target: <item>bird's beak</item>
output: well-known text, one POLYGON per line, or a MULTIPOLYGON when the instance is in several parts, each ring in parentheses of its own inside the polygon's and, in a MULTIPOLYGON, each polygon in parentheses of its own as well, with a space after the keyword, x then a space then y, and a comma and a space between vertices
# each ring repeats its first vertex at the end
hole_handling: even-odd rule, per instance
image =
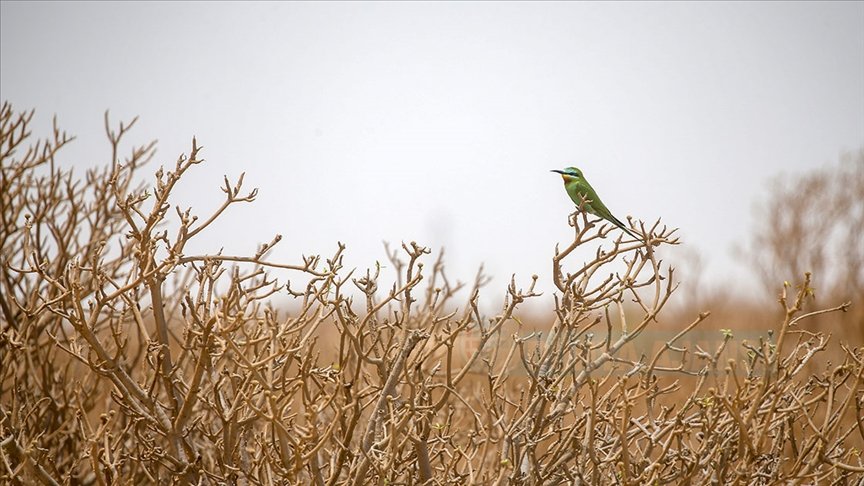
POLYGON ((561 170, 554 169, 550 171, 552 172, 559 173, 559 174, 563 174, 565 173, 561 170))

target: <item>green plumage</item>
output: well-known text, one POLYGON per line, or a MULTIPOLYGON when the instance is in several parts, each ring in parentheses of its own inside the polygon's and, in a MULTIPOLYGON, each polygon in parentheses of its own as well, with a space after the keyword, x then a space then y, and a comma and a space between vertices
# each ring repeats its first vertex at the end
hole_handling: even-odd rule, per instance
POLYGON ((624 224, 613 215, 600 199, 593 188, 584 177, 580 169, 573 167, 569 167, 563 170, 555 170, 551 171, 561 174, 564 181, 565 189, 571 199, 577 206, 581 205, 584 197, 585 202, 582 207, 589 213, 604 219, 618 227, 634 238, 640 239, 633 232, 626 228, 624 224))

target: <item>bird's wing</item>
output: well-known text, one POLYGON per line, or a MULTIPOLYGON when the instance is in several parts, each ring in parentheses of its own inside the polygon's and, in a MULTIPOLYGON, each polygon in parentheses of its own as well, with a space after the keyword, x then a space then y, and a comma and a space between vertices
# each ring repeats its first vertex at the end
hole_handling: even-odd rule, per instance
POLYGON ((586 203, 585 209, 590 213, 608 220, 607 214, 610 215, 607 209, 600 199, 591 185, 584 179, 578 182, 578 191, 585 196, 586 199, 590 201, 590 203, 586 203))
POLYGON ((585 207, 589 212, 598 216, 612 223, 633 237, 638 239, 638 237, 624 225, 624 223, 614 216, 611 212, 599 198, 591 186, 585 181, 584 183, 587 188, 588 198, 592 200, 591 207, 585 207))

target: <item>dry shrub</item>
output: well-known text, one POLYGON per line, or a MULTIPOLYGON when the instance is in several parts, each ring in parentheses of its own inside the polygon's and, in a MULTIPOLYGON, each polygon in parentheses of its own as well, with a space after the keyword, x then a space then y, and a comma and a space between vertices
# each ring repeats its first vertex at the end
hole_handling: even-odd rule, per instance
MULTIPOLYGON (((809 270, 814 276, 814 287, 819 298, 828 301, 860 299, 864 294, 864 148, 842 154, 838 163, 805 173, 778 177, 771 182, 767 196, 756 208, 757 225, 753 229, 751 241, 746 249, 739 249, 740 254, 750 262, 768 293, 773 294, 777 282, 791 281, 809 270)), ((864 342, 864 306, 859 305, 840 318, 820 319, 816 325, 827 330, 839 331, 842 336, 864 342)))
POLYGON ((252 255, 188 255, 183 249, 231 206, 256 197, 226 180, 224 205, 202 219, 173 205, 170 191, 201 161, 197 144, 169 170, 157 169, 152 185, 135 185, 141 166, 153 156, 153 144, 133 148, 127 158, 120 160, 121 140, 131 126, 106 127, 113 155, 106 167, 78 176, 54 161, 56 153, 69 139, 56 128, 52 138, 27 147, 32 112, 17 114, 5 103, 0 114, 2 176, 0 404, 0 477, 7 483, 82 484, 196 483, 207 484, 512 484, 705 482, 755 484, 834 482, 849 484, 864 471, 858 448, 864 435, 861 418, 864 353, 849 348, 818 375, 804 373, 805 365, 825 350, 827 336, 800 328, 806 318, 848 308, 848 303, 803 314, 802 307, 812 296, 809 273, 797 287, 782 286, 782 315, 771 334, 746 346, 741 359, 728 360, 725 353, 738 343, 728 331, 711 349, 680 344, 708 315, 703 312, 646 356, 626 352, 657 323, 675 288, 674 271, 657 258, 655 249, 677 244, 674 231, 659 225, 634 224, 644 241, 610 237, 621 232, 577 212, 572 219, 574 241, 553 255, 555 300, 553 328, 543 336, 523 330, 518 305, 537 296, 535 276, 522 287, 512 279, 498 315, 482 316, 478 304, 482 275, 466 290, 446 277, 442 261, 424 266, 429 250, 412 242, 389 254, 399 278, 383 283, 377 266, 360 273, 342 268, 343 245, 329 258, 304 257, 295 265, 267 259, 279 236, 252 255), (292 296, 296 305, 289 313, 272 306, 276 294, 292 296), (292 285, 278 283, 276 276, 290 277, 292 285), (177 230, 164 230, 169 217, 177 230))

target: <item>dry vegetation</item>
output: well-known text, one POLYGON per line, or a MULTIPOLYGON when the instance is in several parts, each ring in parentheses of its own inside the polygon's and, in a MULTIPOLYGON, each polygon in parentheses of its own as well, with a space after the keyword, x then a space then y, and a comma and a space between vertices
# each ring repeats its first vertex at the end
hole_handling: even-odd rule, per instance
POLYGON ((277 263, 267 258, 278 236, 253 255, 189 255, 184 249, 232 205, 252 201, 256 194, 226 180, 224 205, 200 219, 171 201, 172 188, 202 162, 197 144, 169 170, 158 169, 151 185, 139 185, 141 167, 153 157, 154 144, 136 147, 123 159, 120 142, 131 126, 106 127, 113 155, 107 166, 78 175, 54 160, 69 138, 57 129, 49 140, 33 142, 28 138, 32 113, 16 113, 5 103, 0 114, 2 185, 0 284, 0 482, 15 484, 134 484, 157 483, 244 484, 857 484, 864 474, 862 418, 864 351, 848 346, 830 348, 829 335, 808 328, 809 318, 848 310, 843 300, 813 310, 811 277, 802 273, 799 284, 783 284, 766 335, 756 342, 741 342, 725 330, 712 347, 700 347, 685 338, 709 316, 700 313, 646 356, 628 352, 639 337, 662 323, 661 311, 675 292, 675 272, 656 257, 656 249, 678 244, 673 231, 659 224, 633 224, 644 240, 621 239, 620 232, 578 213, 571 219, 575 239, 554 254, 554 326, 542 335, 529 332, 519 316, 519 304, 536 296, 535 279, 509 283, 500 313, 487 318, 477 307, 483 275, 466 288, 447 279, 442 261, 428 261, 429 250, 412 242, 389 254, 399 276, 396 282, 383 282, 377 266, 361 272, 342 268, 343 245, 329 258, 305 257, 296 263, 277 263), (296 303, 288 312, 273 305, 275 295, 289 295, 296 303), (177 231, 164 230, 170 218, 177 231))
POLYGON ((849 313, 819 319, 818 326, 836 333, 858 343, 864 343, 864 307, 858 303, 864 294, 864 148, 856 152, 843 154, 839 163, 796 176, 785 175, 772 181, 768 197, 757 206, 758 226, 754 228, 752 242, 740 255, 751 262, 766 289, 773 288, 777 282, 793 279, 807 271, 813 274, 813 285, 821 298, 857 302, 849 313))

